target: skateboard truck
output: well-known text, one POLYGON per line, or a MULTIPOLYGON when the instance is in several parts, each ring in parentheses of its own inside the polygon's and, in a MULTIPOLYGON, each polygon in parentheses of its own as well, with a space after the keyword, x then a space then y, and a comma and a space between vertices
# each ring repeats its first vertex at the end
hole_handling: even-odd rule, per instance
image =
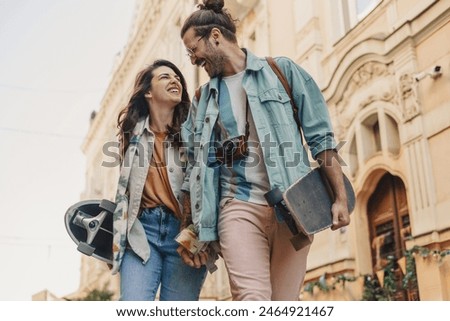
POLYGON ((84 254, 90 256, 95 252, 95 247, 90 245, 93 241, 99 230, 108 212, 104 210, 97 216, 93 217, 79 210, 78 210, 76 215, 73 220, 74 224, 83 228, 86 230, 87 234, 86 242, 81 241, 78 245, 77 249, 84 254))
POLYGON ((295 221, 286 204, 282 193, 279 188, 275 188, 268 192, 264 195, 270 207, 274 207, 277 211, 282 216, 288 227, 293 236, 290 239, 291 243, 296 251, 298 251, 308 245, 312 243, 312 236, 308 235, 302 231, 299 230, 295 221))
POLYGON ((76 242, 78 251, 88 256, 92 256, 111 264, 112 254, 113 224, 112 216, 116 208, 116 204, 108 200, 102 200, 88 200, 79 202, 70 207, 67 211, 65 217, 65 222, 66 228, 70 236, 76 242))

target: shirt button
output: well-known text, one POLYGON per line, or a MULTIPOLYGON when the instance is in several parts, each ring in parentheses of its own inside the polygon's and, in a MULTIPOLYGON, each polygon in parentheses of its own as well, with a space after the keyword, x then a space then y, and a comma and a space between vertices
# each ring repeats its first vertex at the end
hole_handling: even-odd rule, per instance
POLYGON ((278 99, 281 100, 282 99, 281 95, 278 95, 278 99))
POLYGON ((200 175, 197 175, 196 179, 199 180, 200 180, 200 175))
POLYGON ((169 172, 174 172, 174 168, 170 167, 172 168, 169 168, 169 172))
POLYGON ((195 206, 195 208, 197 211, 200 207, 201 206, 197 203, 195 206))
POLYGON ((209 117, 206 117, 205 120, 206 123, 209 123, 209 117))

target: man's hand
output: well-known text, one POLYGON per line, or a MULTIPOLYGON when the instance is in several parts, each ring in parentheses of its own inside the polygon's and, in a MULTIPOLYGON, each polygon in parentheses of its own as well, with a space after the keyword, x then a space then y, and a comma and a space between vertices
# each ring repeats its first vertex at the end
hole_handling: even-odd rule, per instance
POLYGON ((203 265, 206 265, 208 259, 208 255, 206 251, 201 251, 194 255, 184 247, 180 245, 177 250, 178 253, 181 257, 184 263, 192 267, 199 268, 203 265))
POLYGON ((336 230, 342 227, 346 226, 350 224, 350 218, 347 205, 347 201, 336 201, 332 206, 331 210, 332 214, 332 224, 331 228, 332 230, 336 230))
POLYGON ((206 251, 207 247, 207 244, 203 242, 199 242, 194 226, 191 224, 185 228, 179 233, 175 239, 180 245, 177 249, 178 254, 180 255, 184 263, 192 267, 200 268, 203 265, 205 265, 208 259, 208 255, 206 251))

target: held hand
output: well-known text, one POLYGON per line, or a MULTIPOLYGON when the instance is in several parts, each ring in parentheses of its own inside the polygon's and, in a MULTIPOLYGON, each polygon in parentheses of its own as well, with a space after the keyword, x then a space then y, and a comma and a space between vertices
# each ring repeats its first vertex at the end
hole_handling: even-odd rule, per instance
POLYGON ((332 214, 333 222, 331 228, 332 230, 336 230, 342 227, 346 226, 350 224, 350 218, 346 201, 336 201, 332 206, 331 210, 332 214))
POLYGON ((192 267, 199 268, 203 265, 205 265, 208 259, 208 255, 205 251, 201 251, 195 255, 182 246, 179 246, 177 250, 178 253, 181 257, 184 263, 192 267))

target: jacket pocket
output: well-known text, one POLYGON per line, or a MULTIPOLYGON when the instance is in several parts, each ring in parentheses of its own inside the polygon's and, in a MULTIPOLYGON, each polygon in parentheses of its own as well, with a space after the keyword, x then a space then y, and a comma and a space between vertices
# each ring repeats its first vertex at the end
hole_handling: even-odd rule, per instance
POLYGON ((277 88, 273 88, 265 91, 259 94, 258 98, 264 108, 269 116, 269 120, 272 125, 283 125, 292 124, 293 121, 294 123, 292 107, 289 96, 283 91, 281 91, 277 88))

